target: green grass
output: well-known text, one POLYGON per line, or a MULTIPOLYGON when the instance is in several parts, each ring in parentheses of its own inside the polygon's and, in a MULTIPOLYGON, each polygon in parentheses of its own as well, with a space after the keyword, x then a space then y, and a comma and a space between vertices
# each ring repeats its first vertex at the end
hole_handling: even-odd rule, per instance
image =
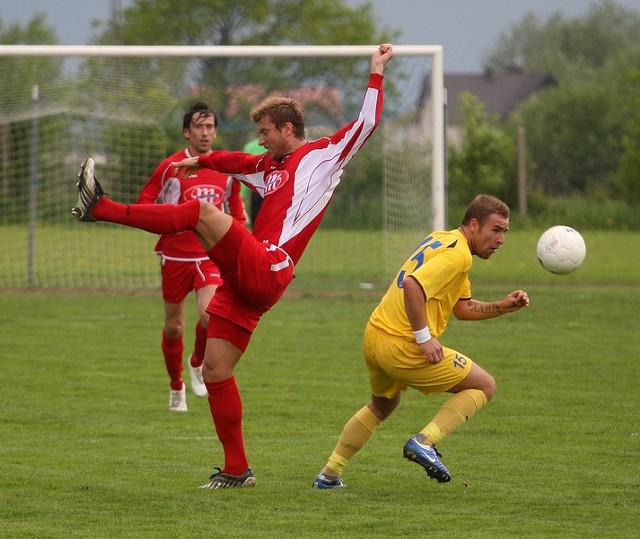
MULTIPOLYGON (((23 227, 0 227, 0 288, 85 289, 156 289, 159 283, 158 259, 153 253, 156 236, 141 231, 99 223, 91 225, 72 223, 64 226, 39 226, 35 237, 35 267, 32 284, 28 280, 28 237, 23 227)), ((371 283, 379 291, 385 288, 399 266, 423 237, 422 233, 385 234, 381 231, 341 230, 321 230, 314 236, 296 271, 299 276, 292 285, 292 291, 306 292, 330 289, 343 292, 358 291, 361 283, 371 283)), ((544 271, 538 263, 534 250, 541 230, 533 229, 520 230, 515 228, 508 233, 506 244, 488 261, 475 264, 472 277, 487 282, 527 282, 552 285, 583 282, 596 283, 640 283, 640 234, 631 232, 599 231, 583 231, 587 247, 587 258, 579 272, 559 278, 544 271)))
MULTIPOLYGON (((197 488, 223 459, 205 400, 188 395, 190 412, 173 415, 166 410, 167 383, 159 348, 162 307, 157 295, 0 294, 1 404, 0 443, 0 537, 364 537, 537 537, 541 538, 636 537, 640 528, 640 480, 638 475, 640 387, 637 267, 619 272, 630 277, 612 285, 595 283, 586 265, 572 277, 554 277, 552 283, 520 282, 531 296, 531 307, 518 313, 483 322, 452 322, 443 341, 469 355, 497 378, 497 396, 480 415, 439 444, 454 480, 439 486, 400 455, 403 443, 429 420, 445 397, 424 397, 410 390, 399 408, 345 470, 346 490, 328 492, 312 490, 311 482, 328 457, 344 423, 369 397, 365 368, 359 352, 362 328, 380 292, 346 294, 337 297, 291 294, 265 316, 237 370, 245 410, 244 423, 248 453, 259 482, 254 490, 204 491, 197 488)), ((521 269, 508 257, 512 270, 506 286, 493 283, 502 270, 489 271, 490 279, 476 278, 474 292, 479 299, 493 299, 510 291, 521 269)))
MULTIPOLYGON (((420 534, 441 537, 636 537, 640 528, 640 481, 638 477, 640 386, 640 323, 636 312, 640 299, 640 233, 584 231, 588 252, 584 265, 574 274, 556 277, 542 270, 535 258, 536 230, 512 230, 504 247, 488 261, 476 260, 472 273, 474 296, 491 300, 521 286, 529 292, 532 306, 516 314, 478 323, 452 321, 443 342, 466 353, 497 377, 498 393, 486 410, 440 444, 454 481, 440 486, 400 456, 403 443, 430 419, 445 397, 425 398, 413 391, 344 472, 348 488, 333 493, 311 490, 311 481, 327 459, 346 420, 369 398, 365 367, 359 353, 362 329, 386 284, 380 277, 380 233, 319 231, 302 261, 290 293, 263 319, 237 372, 245 409, 244 426, 249 457, 258 477, 257 489, 210 492, 196 489, 223 459, 205 400, 189 395, 190 413, 173 415, 166 410, 167 382, 159 348, 162 308, 158 292, 72 293, 63 290, 17 291, 0 295, 0 370, 2 383, 0 440, 0 537, 401 537, 420 534), (315 294, 329 282, 339 294, 315 294), (374 282, 374 291, 358 291, 359 282, 374 282), (336 252, 348 262, 335 269, 336 252), (357 253, 343 247, 357 241, 357 253)), ((114 246, 131 244, 134 254, 143 240, 145 254, 129 260, 101 256, 100 249, 79 260, 74 254, 93 228, 80 226, 72 232, 44 228, 38 233, 61 269, 89 284, 103 286, 110 274, 125 268, 133 279, 153 264, 149 279, 157 279, 152 237, 105 227, 101 231, 114 246), (85 271, 96 262, 88 258, 99 257, 100 276, 85 271)), ((24 268, 24 252, 2 257, 2 270, 24 268)))

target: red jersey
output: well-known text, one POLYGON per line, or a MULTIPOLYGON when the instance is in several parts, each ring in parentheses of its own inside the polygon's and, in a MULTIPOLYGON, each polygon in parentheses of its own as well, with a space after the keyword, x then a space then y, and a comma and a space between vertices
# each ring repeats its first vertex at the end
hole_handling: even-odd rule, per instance
MULTIPOLYGON (((137 203, 165 203, 180 204, 192 199, 204 199, 243 223, 247 220, 241 195, 241 187, 238 181, 222 173, 208 169, 201 169, 193 172, 186 178, 177 178, 172 163, 191 156, 189 150, 185 149, 166 158, 157 167, 140 193, 137 203)), ((178 259, 182 261, 206 260, 208 257, 201 243, 192 230, 178 233, 161 235, 155 247, 157 253, 171 259, 178 259)))
POLYGON ((253 228, 253 234, 258 241, 278 245, 297 263, 318 226, 338 184, 345 166, 371 135, 379 122, 383 104, 382 75, 371 73, 359 118, 332 135, 308 142, 281 160, 272 160, 267 153, 257 156, 241 152, 216 151, 199 157, 200 164, 230 175, 249 185, 264 198, 253 228))

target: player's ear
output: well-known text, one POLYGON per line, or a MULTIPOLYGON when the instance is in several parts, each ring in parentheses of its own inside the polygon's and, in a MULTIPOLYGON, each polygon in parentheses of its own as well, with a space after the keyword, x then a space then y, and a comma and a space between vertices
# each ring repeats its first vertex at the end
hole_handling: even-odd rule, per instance
POLYGON ((285 122, 282 129, 285 134, 288 135, 293 135, 294 133, 294 128, 292 123, 290 122, 285 122))

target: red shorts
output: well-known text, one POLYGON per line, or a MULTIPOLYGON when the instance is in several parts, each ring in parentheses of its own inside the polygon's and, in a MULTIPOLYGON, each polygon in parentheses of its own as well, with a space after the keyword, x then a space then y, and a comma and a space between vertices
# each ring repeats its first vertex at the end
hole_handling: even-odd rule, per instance
POLYGON ((222 282, 219 269, 212 261, 208 259, 201 261, 179 261, 168 259, 162 255, 161 271, 162 281, 162 296, 164 301, 168 303, 179 303, 193 290, 197 290, 205 286, 212 285, 219 286, 222 282))
POLYGON ((223 280, 207 309, 210 316, 208 330, 208 337, 222 338, 228 340, 243 351, 247 348, 250 337, 262 315, 270 309, 280 298, 293 279, 294 266, 287 253, 278 247, 267 243, 261 243, 240 223, 234 220, 229 231, 208 253, 220 269, 223 280))

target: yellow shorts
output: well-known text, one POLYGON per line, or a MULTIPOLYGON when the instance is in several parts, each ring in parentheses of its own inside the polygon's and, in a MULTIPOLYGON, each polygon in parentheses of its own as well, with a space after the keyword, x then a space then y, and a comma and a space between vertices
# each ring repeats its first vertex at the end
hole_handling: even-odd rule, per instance
POLYGON ((473 363, 470 358, 452 349, 444 347, 444 357, 438 364, 430 364, 418 345, 403 338, 392 336, 368 323, 365 329, 362 351, 367 364, 372 394, 376 396, 390 398, 410 386, 426 395, 433 393, 441 393, 453 387, 465 378, 469 372, 473 363))

